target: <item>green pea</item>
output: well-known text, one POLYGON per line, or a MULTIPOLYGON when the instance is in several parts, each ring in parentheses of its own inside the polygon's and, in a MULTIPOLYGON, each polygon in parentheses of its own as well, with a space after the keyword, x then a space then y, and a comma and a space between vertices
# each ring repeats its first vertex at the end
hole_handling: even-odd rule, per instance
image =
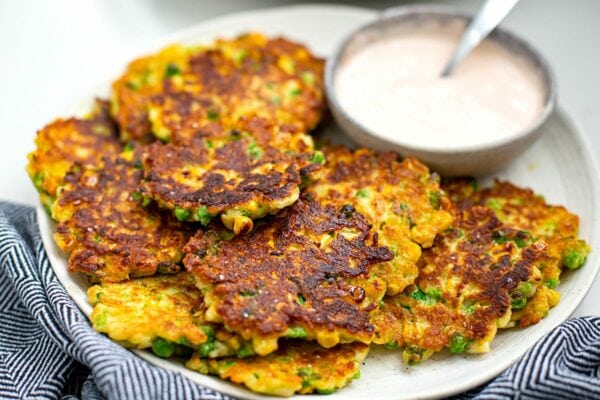
POLYGON ((236 353, 239 358, 243 358, 251 356, 255 354, 253 349, 251 345, 248 343, 244 343, 236 352, 236 353))
POLYGON ((211 341, 199 345, 198 348, 198 354, 202 357, 208 357, 210 352, 211 352, 215 349, 215 345, 213 341, 211 341))
POLYGON ((568 249, 564 251, 562 259, 564 266, 572 270, 577 269, 582 266, 585 262, 587 257, 587 252, 582 249, 575 250, 577 249, 568 249))
POLYGON ((449 347, 450 352, 460 354, 458 353, 462 353, 465 351, 468 344, 468 341, 465 336, 459 333, 455 333, 452 337, 450 342, 449 347))
POLYGON ((187 221, 190 215, 190 211, 182 208, 177 207, 176 209, 175 207, 174 213, 176 217, 179 221, 187 221))
POLYGON ((175 345, 168 341, 161 338, 156 338, 152 344, 152 350, 156 355, 160 357, 165 358, 172 356, 175 350, 175 345))
POLYGON ((306 330, 302 327, 290 327, 292 328, 288 328, 286 336, 289 338, 306 338, 307 334, 306 330))
POLYGON ((385 343, 385 347, 388 349, 393 350, 397 349, 399 346, 398 342, 394 340, 391 340, 385 343))
POLYGON ((325 163, 325 157, 322 151, 317 150, 317 151, 314 152, 310 160, 312 163, 323 164, 325 163))
POLYGON ((431 298, 436 300, 436 301, 440 299, 442 293, 440 289, 433 287, 429 287, 431 288, 427 288, 426 292, 427 296, 431 298))
POLYGON ((196 220, 198 220, 202 225, 206 225, 210 223, 212 216, 213 215, 209 214, 206 206, 202 206, 197 210, 196 215, 196 220))
POLYGON ((535 286, 532 282, 525 282, 520 284, 517 290, 519 291, 527 298, 531 297, 535 292, 536 287, 535 286))
POLYGON ((207 341, 214 341, 216 334, 213 327, 209 325, 203 325, 200 327, 203 332, 207 338, 207 341))
POLYGON ((527 302, 527 298, 523 297, 515 299, 514 298, 511 302, 511 306, 513 310, 520 310, 524 308, 526 306, 527 302))
POLYGON ((546 286, 551 289, 555 287, 560 283, 559 279, 555 278, 551 278, 553 279, 549 279, 546 283, 546 286))

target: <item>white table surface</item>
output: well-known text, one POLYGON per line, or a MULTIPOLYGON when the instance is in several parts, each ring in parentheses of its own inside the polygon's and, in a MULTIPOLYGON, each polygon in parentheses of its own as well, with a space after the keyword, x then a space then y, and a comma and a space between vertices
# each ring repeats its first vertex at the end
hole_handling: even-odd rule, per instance
MULTIPOLYGON (((0 149, 0 199, 31 205, 37 204, 37 195, 25 172, 25 154, 31 151, 36 130, 68 108, 82 91, 89 92, 98 81, 94 76, 123 64, 141 48, 167 34, 215 16, 238 11, 302 3, 294 1, 277 0, 145 0, 61 0, 45 1, 1 0, 0 5, 0 133, 2 145, 0 149)), ((600 0, 522 0, 503 24, 531 41, 547 58, 554 69, 559 84, 559 100, 581 123, 589 137, 595 154, 600 154, 600 26, 600 0)), ((575 315, 600 315, 600 278, 594 285, 575 315)), ((335 3, 385 8, 403 3, 399 1, 339 1, 335 3)), ((475 11, 481 2, 472 0, 445 1, 467 11, 475 11)))

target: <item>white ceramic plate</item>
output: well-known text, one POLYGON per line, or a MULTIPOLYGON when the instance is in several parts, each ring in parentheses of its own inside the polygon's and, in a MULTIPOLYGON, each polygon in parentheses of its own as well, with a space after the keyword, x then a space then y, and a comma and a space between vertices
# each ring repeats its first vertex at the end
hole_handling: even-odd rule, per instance
MULTIPOLYGON (((403 364, 399 353, 373 350, 362 368, 362 378, 344 389, 328 397, 328 399, 373 399, 428 398, 446 396, 463 391, 483 383, 504 371, 543 335, 568 318, 580 303, 591 286, 600 266, 600 225, 597 205, 600 201, 600 188, 596 166, 582 131, 564 111, 559 110, 552 118, 541 139, 527 152, 498 176, 532 188, 544 195, 549 202, 565 205, 581 217, 581 235, 592 245, 592 252, 585 266, 575 273, 567 272, 558 288, 562 297, 560 304, 540 323, 524 330, 515 329, 501 332, 493 343, 493 349, 489 354, 474 356, 453 356, 441 354, 418 366, 408 367, 403 364)), ((156 50, 166 43, 175 42, 194 43, 211 41, 218 36, 229 37, 248 30, 257 30, 272 35, 280 34, 306 44, 319 55, 327 56, 345 35, 358 26, 376 17, 376 13, 366 9, 335 6, 298 6, 237 14, 212 20, 171 36, 151 48, 141 49, 140 54, 156 50)), ((40 206, 38 213, 43 240, 55 272, 69 294, 87 316, 92 311, 86 296, 87 284, 83 278, 67 272, 66 255, 58 250, 51 237, 55 227, 40 206)), ((210 376, 206 376, 187 370, 179 363, 160 359, 145 351, 135 351, 138 355, 158 366, 179 372, 199 384, 236 397, 253 399, 272 398, 251 393, 243 388, 210 376)), ((89 105, 94 95, 107 96, 109 87, 107 79, 97 92, 82 97, 82 104, 89 105)), ((338 141, 344 139, 334 126, 329 126, 326 134, 338 141)))

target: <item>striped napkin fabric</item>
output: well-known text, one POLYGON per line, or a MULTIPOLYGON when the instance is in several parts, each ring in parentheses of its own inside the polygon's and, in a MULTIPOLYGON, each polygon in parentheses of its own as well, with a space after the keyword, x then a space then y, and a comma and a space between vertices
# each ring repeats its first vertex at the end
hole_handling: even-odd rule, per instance
MULTIPOLYGON (((72 301, 54 274, 46 255, 33 208, 0 202, 0 399, 57 399, 229 399, 229 397, 198 385, 178 374, 155 367, 101 335, 94 332, 87 319, 72 301)), ((533 347, 514 365, 488 384, 455 397, 461 399, 600 399, 600 317, 583 317, 569 320, 556 328, 533 347)))

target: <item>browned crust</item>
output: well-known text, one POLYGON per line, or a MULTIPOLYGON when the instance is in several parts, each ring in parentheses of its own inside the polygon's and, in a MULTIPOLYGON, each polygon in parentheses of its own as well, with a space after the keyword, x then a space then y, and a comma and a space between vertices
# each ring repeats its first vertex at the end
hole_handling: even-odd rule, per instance
POLYGON ((76 118, 58 119, 37 132, 36 142, 37 148, 29 156, 28 172, 39 190, 51 196, 55 196, 58 188, 62 183, 64 176, 72 166, 96 166, 101 162, 101 158, 108 155, 116 155, 121 149, 121 145, 118 140, 116 123, 109 117, 107 101, 97 99, 95 103, 95 110, 89 118, 83 119, 76 118))
POLYGON ((139 73, 151 66, 153 57, 166 66, 169 57, 168 53, 161 53, 134 61, 124 75, 113 86, 118 104, 116 117, 124 131, 134 139, 147 140, 152 127, 148 119, 147 108, 149 104, 162 110, 161 123, 171 130, 174 141, 187 141, 212 122, 207 117, 208 111, 222 116, 220 123, 232 129, 238 115, 254 110, 270 120, 277 121, 293 131, 304 132, 315 127, 319 122, 325 106, 323 91, 323 60, 315 57, 303 46, 281 38, 268 39, 258 34, 247 34, 231 40, 218 40, 210 48, 191 51, 191 55, 184 57, 181 75, 184 84, 175 84, 166 76, 156 84, 140 88, 133 88, 128 84, 132 74, 139 73), (283 86, 292 81, 300 88, 294 95, 293 101, 281 101, 282 92, 269 87, 283 86), (226 53, 231 47, 244 52, 243 58, 236 60, 226 53), (315 81, 308 85, 302 77, 304 73, 310 73, 315 81), (280 101, 274 103, 273 96, 279 96, 280 101), (294 69, 285 68, 286 64, 292 65, 294 69), (292 60, 285 64, 282 59, 292 60))
POLYGON ((157 272, 176 272, 179 268, 177 264, 182 256, 181 249, 191 234, 190 227, 173 220, 169 215, 151 207, 145 208, 135 194, 142 176, 142 171, 132 163, 119 158, 113 159, 106 157, 104 161, 104 167, 98 170, 90 169, 74 170, 66 176, 66 186, 62 190, 54 209, 54 214, 59 222, 55 236, 57 242, 62 249, 70 253, 69 262, 69 270, 84 273, 105 281, 116 282, 132 277, 151 275, 157 272))
POLYGON ((299 201, 274 218, 271 222, 260 226, 248 235, 221 242, 214 232, 198 232, 183 250, 187 254, 183 264, 202 281, 214 285, 213 294, 220 300, 217 309, 227 327, 234 330, 257 332, 261 335, 285 332, 290 326, 324 327, 330 330, 338 328, 351 332, 365 332, 370 335, 373 329, 369 321, 369 313, 376 305, 360 306, 364 296, 364 288, 348 283, 352 278, 368 278, 370 265, 391 259, 392 255, 387 248, 377 247, 376 237, 371 239, 368 223, 360 214, 335 209, 331 206, 323 207, 307 196, 303 196, 299 201), (315 237, 333 232, 335 236, 326 248, 321 248, 315 237), (350 240, 340 234, 345 229, 355 233, 356 237, 350 240), (298 304, 299 293, 305 300, 304 304, 298 304), (253 293, 244 297, 243 293, 253 293))

